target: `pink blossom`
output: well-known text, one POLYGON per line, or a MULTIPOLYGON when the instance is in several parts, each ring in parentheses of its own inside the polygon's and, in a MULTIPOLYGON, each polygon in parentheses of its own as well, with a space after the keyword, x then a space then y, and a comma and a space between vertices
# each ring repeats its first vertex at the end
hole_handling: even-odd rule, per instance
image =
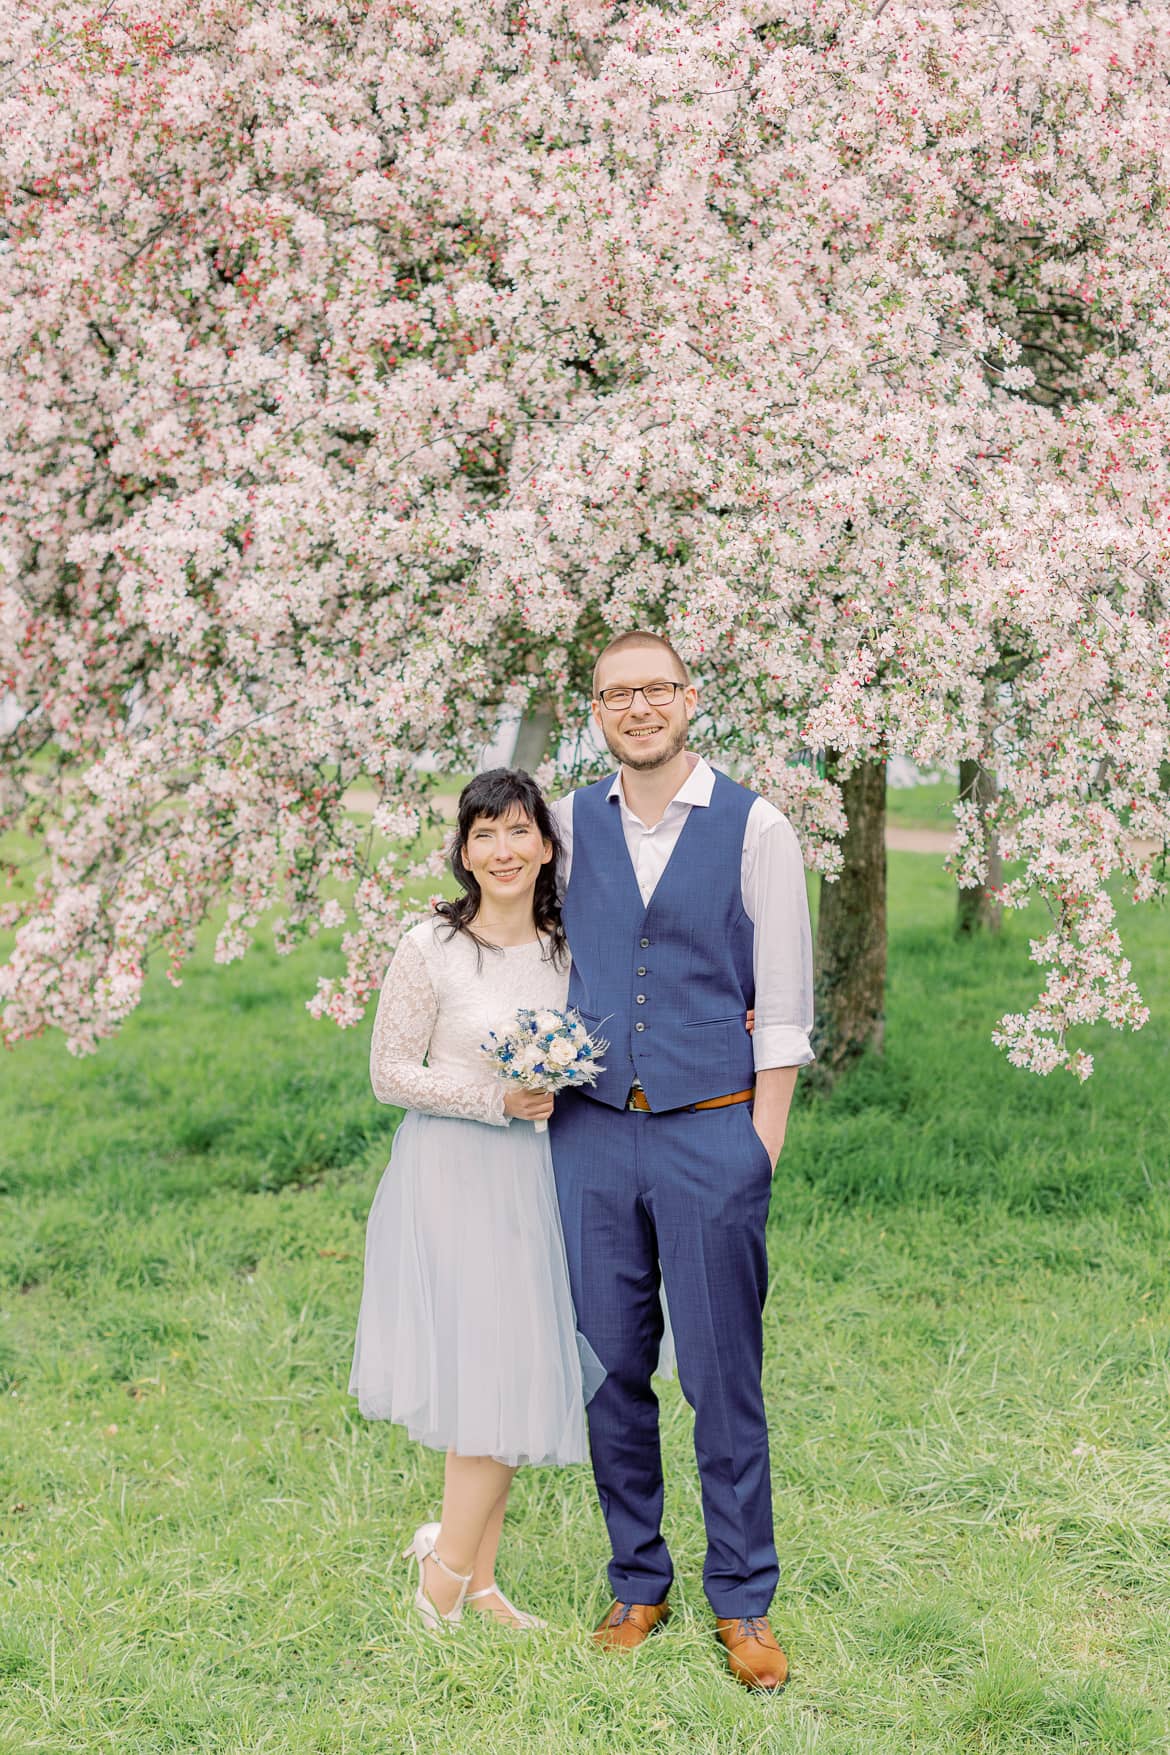
MULTIPOLYGON (((1093 1021, 1138 1028, 1145 1016, 1116 928, 1113 897, 1162 895, 1169 669, 1167 86, 1170 31, 1150 10, 1035 0, 996 10, 821 4, 525 8, 523 16, 443 1, 359 9, 131 0, 105 11, 55 0, 5 14, 0 169, 8 227, 0 258, 0 686, 22 718, 1 736, 0 828, 39 813, 44 863, 0 979, 4 1038, 60 1027, 76 1052, 91 1051, 135 1005, 152 947, 178 971, 201 919, 227 897, 217 957, 239 957, 274 910, 279 949, 338 918, 322 887, 349 884, 344 977, 321 984, 309 1010, 350 1026, 376 989, 417 887, 439 869, 409 846, 439 822, 419 756, 470 767, 503 713, 550 700, 574 733, 598 631, 648 620, 667 626, 701 680, 706 742, 793 814, 811 866, 838 869, 842 800, 809 759, 818 749, 942 762, 993 749, 1002 790, 993 825, 1012 860, 1005 905, 1041 898, 1052 914, 1035 1004, 1001 1020, 997 1038, 1017 1065, 1089 1071, 1067 1033, 1093 1021), (377 789, 377 839, 343 804, 359 777, 377 789)), ((968 884, 985 875, 983 831, 959 809, 955 871, 968 884)))

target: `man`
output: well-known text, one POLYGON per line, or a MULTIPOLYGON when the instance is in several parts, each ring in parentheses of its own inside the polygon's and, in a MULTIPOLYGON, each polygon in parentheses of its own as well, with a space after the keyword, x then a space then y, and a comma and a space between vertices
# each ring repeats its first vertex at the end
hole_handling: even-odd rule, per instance
POLYGON ((596 661, 592 713, 620 770, 553 807, 565 850, 563 915, 573 960, 569 998, 593 1032, 607 1038, 606 1070, 593 1090, 558 1095, 552 1127, 554 1165, 578 1323, 609 1373, 588 1408, 593 1467, 613 1554, 608 1576, 616 1599, 593 1636, 606 1651, 633 1649, 667 1618, 673 1567, 661 1530, 663 1495, 657 1401, 650 1382, 662 1332, 660 1271, 674 1333, 681 1387, 695 1414, 695 1442, 707 1538, 704 1585, 734 1677, 753 1689, 776 1690, 787 1680, 787 1661, 766 1619, 778 1572, 773 1540, 767 1430, 761 1383, 763 1306, 767 1281, 765 1226, 774 1164, 781 1148, 798 1067, 811 1061, 812 957, 803 867, 794 834, 781 813, 686 750, 697 694, 674 648, 659 635, 636 630, 613 639, 596 661), (744 1026, 754 1004, 754 1036, 744 1026))

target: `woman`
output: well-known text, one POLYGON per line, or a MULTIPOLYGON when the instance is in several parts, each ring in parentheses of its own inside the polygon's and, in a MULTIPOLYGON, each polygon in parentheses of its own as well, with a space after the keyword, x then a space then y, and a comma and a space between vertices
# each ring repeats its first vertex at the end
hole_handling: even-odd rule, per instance
POLYGON ((543 1625, 508 1602, 494 1580, 495 1561, 511 1479, 520 1463, 575 1463, 587 1457, 580 1344, 591 1372, 596 1364, 576 1331, 546 1133, 532 1125, 552 1114, 552 1096, 503 1086, 478 1050, 491 1028, 508 1028, 519 1006, 564 1007, 569 960, 556 901, 557 838, 545 800, 527 773, 499 768, 476 777, 461 793, 450 867, 464 892, 402 938, 386 976, 374 1026, 370 1068, 376 1097, 406 1109, 368 1223, 364 1285, 350 1388, 365 1415, 401 1423, 418 1442, 447 1452, 441 1522, 421 1525, 406 1552, 419 1566, 415 1606, 428 1629, 460 1621, 464 1603, 516 1627, 543 1625))

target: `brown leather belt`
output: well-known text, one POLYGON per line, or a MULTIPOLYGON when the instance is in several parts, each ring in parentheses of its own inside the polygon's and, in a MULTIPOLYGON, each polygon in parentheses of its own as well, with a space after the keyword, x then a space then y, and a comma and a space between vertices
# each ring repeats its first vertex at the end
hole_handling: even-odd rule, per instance
MULTIPOLYGON (((756 1093, 754 1088, 720 1096, 683 1106, 688 1109, 699 1110, 714 1109, 752 1101, 756 1093)), ((633 1087, 629 1093, 626 1105, 627 1109, 648 1113, 652 1112, 644 1090, 639 1087, 633 1087)))

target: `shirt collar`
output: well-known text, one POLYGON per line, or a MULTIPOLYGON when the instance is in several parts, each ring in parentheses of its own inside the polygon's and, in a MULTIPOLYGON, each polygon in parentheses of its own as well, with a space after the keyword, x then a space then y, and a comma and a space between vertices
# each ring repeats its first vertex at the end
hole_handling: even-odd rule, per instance
MULTIPOLYGON (((709 806, 715 785, 715 772, 702 756, 695 756, 689 774, 668 805, 667 811, 677 805, 692 806, 709 806)), ((607 793, 607 800, 617 799, 623 809, 633 815, 625 799, 621 784, 621 769, 615 775, 607 793)))

